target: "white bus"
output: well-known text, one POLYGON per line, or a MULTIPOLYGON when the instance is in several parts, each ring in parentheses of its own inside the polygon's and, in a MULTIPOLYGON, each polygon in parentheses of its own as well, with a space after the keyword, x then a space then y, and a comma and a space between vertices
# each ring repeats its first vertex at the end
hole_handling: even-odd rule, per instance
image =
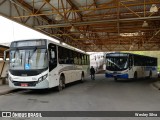
POLYGON ((115 82, 116 80, 122 78, 122 79, 126 79, 135 78, 133 79, 142 78, 149 77, 149 78, 153 77, 157 77, 157 58, 147 56, 139 55, 128 53, 114 52, 116 53, 112 53, 106 54, 106 71, 105 76, 108 78, 114 78, 115 82))
MULTIPOLYGON (((31 40, 15 41, 11 43, 9 51, 9 62, 10 60, 8 74, 9 86, 14 88, 37 89, 42 89, 56 87, 60 90, 65 87, 65 84, 73 82, 79 80, 84 81, 85 76, 89 75, 89 55, 84 52, 81 52, 72 48, 56 43, 53 42, 49 40, 41 39, 35 39, 31 40)), ((4 54, 4 60, 6 57, 6 50, 4 54)))

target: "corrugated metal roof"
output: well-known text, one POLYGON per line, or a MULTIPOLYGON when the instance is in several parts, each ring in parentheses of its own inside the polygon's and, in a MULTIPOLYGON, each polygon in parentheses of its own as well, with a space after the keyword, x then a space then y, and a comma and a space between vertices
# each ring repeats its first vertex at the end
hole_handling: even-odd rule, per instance
POLYGON ((160 23, 160 10, 155 13, 150 13, 150 9, 153 3, 160 9, 160 0, 100 0, 16 0, 13 4, 17 5, 18 3, 21 7, 28 8, 27 12, 24 15, 22 10, 21 13, 18 5, 17 12, 12 13, 14 19, 20 22, 26 21, 25 24, 29 23, 32 27, 49 35, 59 37, 61 41, 87 51, 94 50, 98 51, 111 50, 115 50, 120 49, 129 50, 130 47, 134 42, 135 48, 134 50, 138 50, 146 49, 142 46, 147 46, 146 48, 150 48, 150 46, 148 47, 148 44, 160 44, 158 41, 159 37, 154 37, 155 36, 159 35, 160 23), (142 28, 143 21, 147 21, 149 23, 149 27, 142 28), (57 22, 55 19, 58 13, 63 19, 57 22), (139 32, 144 33, 138 36, 129 36, 133 33, 138 33, 139 32), (76 27, 76 32, 71 32, 70 30, 72 26, 76 27), (84 34, 84 38, 80 38, 80 34, 84 34), (125 35, 129 34, 128 36, 120 35, 125 33, 125 35), (119 46, 117 48, 112 46, 119 46))

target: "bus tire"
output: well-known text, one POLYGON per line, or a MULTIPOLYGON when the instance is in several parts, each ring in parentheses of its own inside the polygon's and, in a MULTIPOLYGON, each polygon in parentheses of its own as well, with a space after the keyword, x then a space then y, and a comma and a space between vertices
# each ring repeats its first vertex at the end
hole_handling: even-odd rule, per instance
POLYGON ((114 77, 114 81, 118 82, 116 81, 118 81, 117 77, 114 77))
POLYGON ((134 74, 134 80, 137 80, 137 70, 134 74))
POLYGON ((152 78, 152 71, 150 71, 149 75, 149 79, 152 78))
POLYGON ((82 72, 81 76, 81 80, 80 80, 82 84, 85 80, 84 79, 84 73, 82 72))
POLYGON ((60 91, 62 91, 63 88, 65 88, 65 77, 64 76, 60 76, 59 83, 58 87, 57 85, 57 90, 60 91))

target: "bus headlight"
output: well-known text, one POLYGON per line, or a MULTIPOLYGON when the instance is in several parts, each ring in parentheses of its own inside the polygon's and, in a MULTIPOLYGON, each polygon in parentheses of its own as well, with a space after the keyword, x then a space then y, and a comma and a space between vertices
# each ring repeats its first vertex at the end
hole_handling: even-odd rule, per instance
POLYGON ((44 80, 48 77, 48 74, 44 74, 46 75, 40 77, 38 80, 38 82, 42 82, 44 80))
POLYGON ((8 76, 8 80, 12 82, 13 82, 12 77, 10 76, 8 76))

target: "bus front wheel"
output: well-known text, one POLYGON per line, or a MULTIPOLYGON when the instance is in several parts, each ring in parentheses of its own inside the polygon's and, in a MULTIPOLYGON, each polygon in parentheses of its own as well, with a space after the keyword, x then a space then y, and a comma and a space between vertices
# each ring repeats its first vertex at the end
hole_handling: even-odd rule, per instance
POLYGON ((134 79, 137 80, 137 72, 135 72, 134 75, 134 79))
POLYGON ((150 71, 149 75, 149 79, 152 78, 152 71, 150 71))
POLYGON ((57 90, 60 91, 64 88, 65 88, 65 77, 64 76, 60 76, 59 83, 58 87, 57 85, 57 90))
POLYGON ((82 73, 81 76, 81 82, 82 84, 85 80, 84 79, 84 73, 82 73))
POLYGON ((116 76, 115 78, 114 76, 114 80, 117 81, 118 81, 116 76))

